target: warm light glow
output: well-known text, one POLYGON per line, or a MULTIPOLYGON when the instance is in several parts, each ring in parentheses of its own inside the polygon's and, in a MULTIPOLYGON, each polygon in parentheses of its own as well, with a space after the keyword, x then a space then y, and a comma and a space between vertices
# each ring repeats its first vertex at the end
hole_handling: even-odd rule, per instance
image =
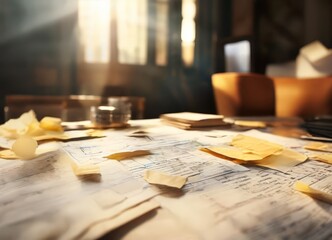
POLYGON ((117 0, 117 40, 119 56, 118 57, 120 63, 135 64, 145 64, 147 61, 147 24, 148 20, 147 5, 147 0, 117 0))
POLYGON ((156 63, 157 65, 161 65, 163 66, 167 64, 168 52, 168 33, 169 35, 168 26, 168 17, 169 11, 168 2, 165 0, 157 0, 156 5, 156 22, 155 20, 156 28, 156 63))
POLYGON ((196 10, 196 4, 195 0, 182 0, 182 22, 181 29, 182 51, 182 58, 183 62, 186 66, 190 66, 193 64, 194 60, 195 41, 196 33, 196 26, 195 22, 196 10))
POLYGON ((186 43, 190 42, 190 43, 195 41, 195 21, 192 19, 183 19, 182 21, 181 38, 182 42, 186 42, 186 43))
POLYGON ((110 31, 111 11, 110 0, 78 0, 78 20, 79 24, 80 44, 80 52, 83 56, 83 61, 89 63, 105 63, 109 62, 110 58, 110 31))
POLYGON ((196 14, 196 5, 195 0, 183 0, 182 3, 182 17, 185 18, 191 18, 191 19, 195 18, 196 14))
POLYGON ((182 42, 182 57, 183 63, 187 66, 191 66, 193 64, 194 56, 194 51, 195 43, 193 42, 182 42))

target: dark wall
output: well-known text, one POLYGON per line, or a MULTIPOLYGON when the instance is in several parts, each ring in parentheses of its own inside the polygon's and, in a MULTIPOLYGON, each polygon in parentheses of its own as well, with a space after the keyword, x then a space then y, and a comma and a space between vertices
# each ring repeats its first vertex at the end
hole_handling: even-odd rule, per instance
MULTIPOLYGON (((195 56, 195 61, 193 67, 189 68, 184 67, 181 62, 180 33, 180 15, 176 16, 175 12, 180 13, 181 1, 169 1, 174 8, 170 13, 170 24, 175 31, 170 34, 169 66, 161 71, 150 65, 142 69, 133 67, 129 70, 123 71, 120 66, 108 69, 104 72, 96 71, 96 75, 90 75, 83 81, 79 78, 87 72, 81 69, 77 60, 76 52, 78 44, 77 31, 77 1, 71 0, 0 0, 0 53, 0 107, 3 108, 5 94, 65 95, 70 94, 113 94, 113 90, 119 85, 123 94, 146 96, 147 108, 146 117, 158 117, 160 113, 180 111, 215 112, 214 102, 210 79, 214 65, 214 44, 218 36, 224 33, 222 29, 229 27, 229 10, 231 1, 207 0, 196 0, 199 7, 197 18, 197 30, 195 56), (105 92, 95 91, 94 86, 101 85, 105 92), (109 93, 105 90, 113 88, 109 93)), ((4 119, 0 110, 0 121, 4 119)))
MULTIPOLYGON (((147 67, 143 70, 122 71, 121 69, 106 71, 105 82, 99 81, 97 75, 88 77, 89 86, 85 87, 78 77, 79 70, 76 55, 77 43, 77 2, 72 0, 0 0, 0 87, 0 106, 2 110, 5 94, 14 94, 66 95, 79 93, 88 94, 102 94, 93 90, 93 86, 100 84, 106 88, 120 82, 126 89, 123 94, 141 95, 147 98, 147 112, 146 117, 156 117, 163 112, 184 111, 192 111, 214 113, 215 109, 210 77, 218 67, 218 43, 225 38, 247 35, 253 38, 256 46, 255 51, 256 72, 264 72, 267 64, 293 60, 301 46, 314 40, 320 40, 328 47, 332 48, 332 1, 326 0, 197 0, 198 5, 196 46, 194 67, 190 68, 183 67, 180 60, 181 54, 178 30, 170 35, 170 42, 176 41, 170 50, 169 66, 162 71, 147 67)), ((179 29, 180 18, 174 15, 171 20, 174 29, 179 29)), ((179 1, 171 1, 176 10, 180 6, 179 1)), ((0 111, 0 121, 3 120, 3 111, 0 111)))
POLYGON ((300 48, 313 41, 318 40, 322 42, 327 48, 332 48, 332 1, 328 0, 233 0, 233 11, 232 36, 252 36, 255 44, 255 60, 256 72, 264 73, 268 64, 282 63, 295 60, 300 48))
POLYGON ((62 95, 67 94, 73 89, 73 84, 75 41, 76 13, 77 8, 75 1, 67 0, 50 0, 46 1, 38 0, 31 0, 27 1, 19 0, 0 0, 0 84, 1 88, 0 93, 0 120, 3 120, 3 115, 4 95, 10 94, 62 95))

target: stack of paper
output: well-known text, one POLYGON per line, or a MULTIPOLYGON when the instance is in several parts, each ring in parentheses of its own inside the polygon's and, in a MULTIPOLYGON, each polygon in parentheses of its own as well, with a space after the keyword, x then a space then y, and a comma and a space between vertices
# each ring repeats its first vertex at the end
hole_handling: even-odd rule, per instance
POLYGON ((206 114, 201 113, 185 112, 180 112, 178 113, 173 113, 163 114, 159 117, 164 122, 173 126, 178 127, 184 129, 191 129, 209 127, 214 127, 230 125, 224 121, 224 117, 222 115, 206 114))
POLYGON ((286 171, 295 166, 307 160, 307 156, 293 150, 286 148, 281 145, 277 144, 257 138, 240 134, 235 136, 229 144, 229 146, 225 145, 219 146, 213 146, 201 149, 201 150, 212 154, 215 156, 225 159, 233 161, 237 163, 243 164, 248 163, 281 171, 286 171))
POLYGON ((300 53, 296 60, 296 76, 301 78, 316 77, 327 76, 332 74, 331 66, 332 60, 332 50, 326 48, 323 44, 318 41, 315 41, 301 48, 300 53))

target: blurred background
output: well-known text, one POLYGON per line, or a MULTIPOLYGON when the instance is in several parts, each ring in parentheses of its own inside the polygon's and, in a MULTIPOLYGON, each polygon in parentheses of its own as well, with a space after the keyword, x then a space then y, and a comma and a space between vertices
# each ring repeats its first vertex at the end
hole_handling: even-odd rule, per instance
MULTIPOLYGON (((153 118, 167 112, 190 111, 209 113, 216 113, 211 82, 211 73, 229 71, 225 60, 225 44, 244 40, 249 44, 250 64, 247 66, 251 72, 264 73, 270 64, 286 64, 295 60, 301 47, 317 39, 328 48, 332 48, 332 1, 326 0, 96 0, 0 0, 0 106, 3 110, 5 96, 11 94, 52 95, 76 95, 81 94, 103 96, 143 96, 146 100, 145 118, 153 118)), ((0 121, 5 120, 1 110, 0 121)))

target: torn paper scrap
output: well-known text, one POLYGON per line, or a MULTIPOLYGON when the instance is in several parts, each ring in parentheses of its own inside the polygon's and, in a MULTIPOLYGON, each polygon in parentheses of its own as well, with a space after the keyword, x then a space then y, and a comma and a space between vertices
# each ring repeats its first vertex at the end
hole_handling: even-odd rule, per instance
POLYGON ((256 165, 265 167, 281 171, 286 171, 295 166, 307 160, 308 158, 307 156, 301 153, 286 148, 279 154, 273 154, 267 157, 260 161, 255 162, 256 165))
POLYGON ((135 151, 122 152, 114 153, 107 156, 105 156, 105 158, 117 160, 122 160, 131 158, 136 157, 148 155, 149 155, 152 153, 148 150, 133 150, 135 151))
POLYGON ((235 120, 234 123, 237 126, 252 128, 265 128, 267 126, 266 123, 265 123, 261 121, 251 121, 239 120, 235 120))
POLYGON ((60 118, 50 117, 44 117, 40 122, 40 127, 48 131, 57 131, 62 132, 63 130, 63 129, 61 125, 61 120, 60 118))
POLYGON ((0 126, 0 135, 1 135, 7 138, 16 138, 21 135, 28 134, 29 130, 34 132, 35 134, 36 128, 39 124, 34 112, 32 110, 30 111, 22 114, 19 118, 15 119, 11 119, 6 122, 0 126), (28 127, 31 126, 31 129, 28 127))
POLYGON ((12 160, 20 158, 13 152, 13 151, 9 149, 4 149, 6 150, 1 150, 0 153, 0 158, 8 160, 12 160))
POLYGON ((167 174, 159 171, 151 170, 146 170, 144 173, 144 178, 147 182, 151 184, 155 184, 167 186, 176 188, 181 189, 185 184, 187 180, 187 177, 182 176, 170 175, 167 174))
POLYGON ((268 156, 282 151, 283 147, 283 146, 260 139, 240 134, 239 134, 232 139, 231 145, 238 148, 243 149, 244 149, 249 152, 260 156, 264 158, 268 156))
POLYGON ((149 137, 148 132, 141 130, 133 132, 127 135, 130 137, 149 137))
POLYGON ((0 126, 0 135, 5 137, 14 139, 19 137, 23 135, 34 136, 38 136, 46 134, 48 131, 55 132, 62 132, 63 130, 61 124, 61 119, 52 117, 44 117, 40 123, 37 119, 35 114, 33 110, 22 114, 19 118, 15 119, 11 119, 6 122, 0 126))
POLYGON ((255 161, 263 159, 263 157, 259 155, 255 154, 251 152, 248 152, 242 149, 232 147, 224 146, 216 146, 214 147, 203 148, 200 150, 207 152, 211 152, 221 156, 219 157, 224 157, 233 159, 234 160, 251 161, 255 161))
POLYGON ((308 195, 316 199, 318 199, 328 203, 332 204, 332 194, 331 190, 332 182, 331 176, 330 176, 312 185, 299 181, 295 182, 294 187, 295 190, 299 191, 308 195))
POLYGON ((106 136, 104 131, 102 130, 91 129, 86 131, 87 136, 94 137, 104 137, 106 136))
POLYGON ((84 175, 92 175, 99 174, 101 173, 100 168, 98 165, 90 164, 79 164, 71 163, 72 169, 75 175, 79 176, 84 175))
POLYGON ((89 130, 75 130, 77 131, 57 132, 46 132, 45 134, 38 136, 34 136, 33 138, 39 142, 40 141, 70 141, 88 139, 93 138, 97 138, 104 137, 105 135, 99 132, 92 132, 89 130))
POLYGON ((325 154, 320 154, 312 156, 313 159, 316 160, 324 162, 330 164, 332 164, 332 154, 327 153, 325 154))
MULTIPOLYGON (((40 159, 40 157, 46 156, 50 156, 50 154, 56 154, 57 150, 59 149, 59 145, 58 145, 54 143, 46 143, 48 144, 44 144, 38 145, 33 155, 30 157, 30 150, 32 153, 32 149, 28 149, 24 148, 22 149, 18 149, 15 151, 20 153, 16 153, 11 149, 5 149, 0 151, 0 158, 6 160, 31 160, 40 159)), ((21 147, 19 146, 14 146, 14 149, 19 148, 21 147)), ((21 143, 18 145, 23 145, 21 143)), ((25 146, 28 146, 26 145, 23 144, 25 146)))
POLYGON ((305 161, 308 157, 305 155, 284 147, 280 145, 273 143, 260 139, 240 134, 234 137, 231 143, 232 147, 226 146, 214 146, 206 148, 200 149, 218 157, 222 157, 227 160, 231 160, 236 163, 242 164, 245 163, 249 163, 281 171, 286 171, 290 168, 295 166, 305 161))
POLYGON ((304 149, 319 151, 327 152, 331 152, 332 154, 332 144, 325 143, 321 142, 311 142, 303 147, 306 148, 304 149))
POLYGON ((160 207, 159 203, 155 201, 151 200, 147 200, 132 207, 127 209, 127 210, 122 212, 119 216, 109 218, 98 222, 92 225, 84 231, 84 235, 80 236, 81 239, 97 239, 101 237, 106 233, 117 228, 118 227, 123 225, 129 222, 134 219, 138 218, 144 214, 156 209, 160 207))

